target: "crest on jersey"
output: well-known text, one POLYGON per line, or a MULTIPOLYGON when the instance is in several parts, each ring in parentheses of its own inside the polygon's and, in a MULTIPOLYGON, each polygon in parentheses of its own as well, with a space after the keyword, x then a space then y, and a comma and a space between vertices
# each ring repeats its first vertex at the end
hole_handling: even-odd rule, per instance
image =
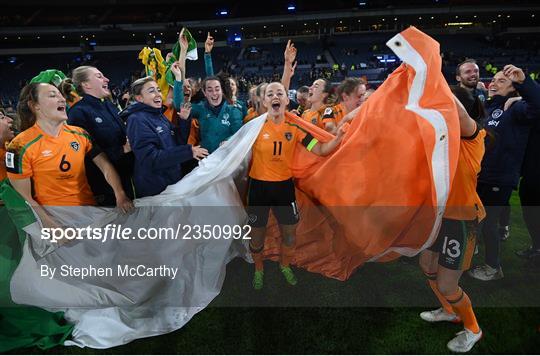
POLYGON ((78 152, 80 148, 80 146, 78 142, 73 141, 73 142, 70 143, 70 147, 76 152, 78 152))
POLYGON ((291 132, 286 132, 285 135, 284 135, 287 140, 287 141, 291 141, 291 140, 293 136, 291 132))
POLYGON ((326 108, 323 115, 332 115, 333 111, 331 107, 327 107, 329 108, 326 108))
POLYGON ((499 118, 503 113, 503 110, 499 109, 497 109, 493 111, 491 116, 495 119, 499 118))
POLYGON ((312 124, 316 125, 317 123, 317 118, 314 118, 311 120, 312 124))

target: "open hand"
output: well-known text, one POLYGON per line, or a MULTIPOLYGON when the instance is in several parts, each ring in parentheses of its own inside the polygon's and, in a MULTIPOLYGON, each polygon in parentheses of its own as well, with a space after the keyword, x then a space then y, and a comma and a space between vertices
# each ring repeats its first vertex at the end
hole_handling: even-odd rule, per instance
POLYGON ((295 60, 297 54, 297 50, 291 40, 288 40, 284 54, 284 58, 286 63, 288 63, 292 65, 295 60))
POLYGON ((188 102, 183 104, 179 112, 178 113, 180 118, 184 120, 186 120, 189 118, 191 111, 191 104, 188 102))
POLYGON ((208 150, 199 146, 192 146, 193 156, 194 159, 199 160, 200 160, 208 156, 209 153, 208 150))
POLYGON ((175 77, 176 81, 181 81, 182 79, 182 69, 180 63, 177 61, 175 61, 171 66, 171 71, 175 77))

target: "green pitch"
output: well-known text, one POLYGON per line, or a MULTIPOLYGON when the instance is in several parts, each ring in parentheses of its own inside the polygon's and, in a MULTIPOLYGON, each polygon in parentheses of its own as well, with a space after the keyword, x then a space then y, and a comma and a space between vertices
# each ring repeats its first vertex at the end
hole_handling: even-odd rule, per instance
MULTIPOLYGON (((241 354, 250 353, 283 354, 365 353, 376 354, 448 354, 446 343, 463 327, 451 323, 429 324, 421 320, 418 315, 421 311, 436 307, 436 302, 417 264, 417 258, 403 259, 385 264, 369 264, 355 273, 347 282, 341 282, 300 270, 295 270, 299 283, 294 287, 288 286, 280 274, 276 263, 267 262, 265 269, 265 285, 262 291, 255 291, 251 288, 252 266, 237 258, 228 265, 223 291, 209 306, 198 314, 184 328, 169 334, 135 341, 126 345, 105 350, 81 349, 74 347, 58 347, 51 350, 28 349, 14 350, 21 353, 90 354, 101 353, 142 354, 167 353, 198 354, 241 354)), ((470 353, 529 354, 540 351, 540 263, 535 265, 518 258, 513 252, 529 245, 530 241, 522 219, 517 195, 512 196, 511 237, 502 245, 504 278, 498 281, 480 282, 463 275, 462 286, 471 299, 485 336, 470 353)), ((483 249, 480 244, 480 255, 476 256, 473 263, 480 263, 483 249)))

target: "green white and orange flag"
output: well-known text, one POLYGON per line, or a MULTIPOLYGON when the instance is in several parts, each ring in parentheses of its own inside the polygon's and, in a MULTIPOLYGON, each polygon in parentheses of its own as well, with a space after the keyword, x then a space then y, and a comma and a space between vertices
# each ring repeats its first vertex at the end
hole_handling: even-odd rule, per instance
MULTIPOLYGON (((436 41, 415 28, 410 28, 391 38, 387 45, 404 61, 362 106, 337 149, 328 157, 315 156, 298 145, 292 169, 299 189, 300 221, 297 231, 295 256, 293 262, 298 267, 344 281, 364 262, 388 260, 400 255, 413 256, 432 244, 437 235, 457 165, 460 138, 458 116, 453 96, 441 72, 440 48, 436 41)), ((141 338, 167 333, 182 327, 219 294, 226 272, 226 264, 239 254, 249 259, 248 252, 230 239, 200 240, 182 239, 171 241, 117 239, 102 241, 83 240, 63 246, 42 240, 40 225, 30 220, 15 225, 24 227, 27 237, 20 262, 10 278, 9 296, 14 303, 64 311, 67 320, 75 325, 72 335, 64 344, 102 348, 117 346, 141 338), (80 266, 100 263, 104 266, 132 264, 160 265, 167 257, 170 264, 181 263, 181 272, 175 279, 100 277, 81 279, 41 278, 40 268, 44 263, 56 269, 67 263, 80 266)), ((252 146, 263 129, 267 114, 263 114, 245 125, 190 173, 158 195, 135 200, 137 212, 127 216, 112 209, 93 207, 47 207, 47 212, 63 226, 78 228, 102 228, 108 224, 125 228, 182 226, 189 225, 227 226, 244 225, 248 218, 237 182, 246 175, 252 146), (209 207, 221 207, 220 213, 209 213, 209 207), (196 206, 207 210, 197 214, 196 206)), ((291 121, 309 132, 322 143, 331 139, 333 135, 319 130, 308 122, 287 114, 291 121)), ((269 227, 264 256, 272 258, 279 256, 279 241, 277 229, 269 227)), ((7 203, 12 199, 4 197, 9 211, 17 207, 7 203)), ((0 239, 0 248, 8 241, 0 239)))

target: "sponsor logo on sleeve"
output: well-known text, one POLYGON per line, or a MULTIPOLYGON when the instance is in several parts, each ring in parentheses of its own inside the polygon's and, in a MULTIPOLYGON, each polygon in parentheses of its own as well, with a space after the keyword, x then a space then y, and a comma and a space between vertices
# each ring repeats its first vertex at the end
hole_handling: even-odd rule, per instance
POLYGON ((9 168, 14 169, 15 167, 15 157, 14 153, 10 152, 7 152, 6 155, 6 161, 5 159, 6 168, 9 168))

